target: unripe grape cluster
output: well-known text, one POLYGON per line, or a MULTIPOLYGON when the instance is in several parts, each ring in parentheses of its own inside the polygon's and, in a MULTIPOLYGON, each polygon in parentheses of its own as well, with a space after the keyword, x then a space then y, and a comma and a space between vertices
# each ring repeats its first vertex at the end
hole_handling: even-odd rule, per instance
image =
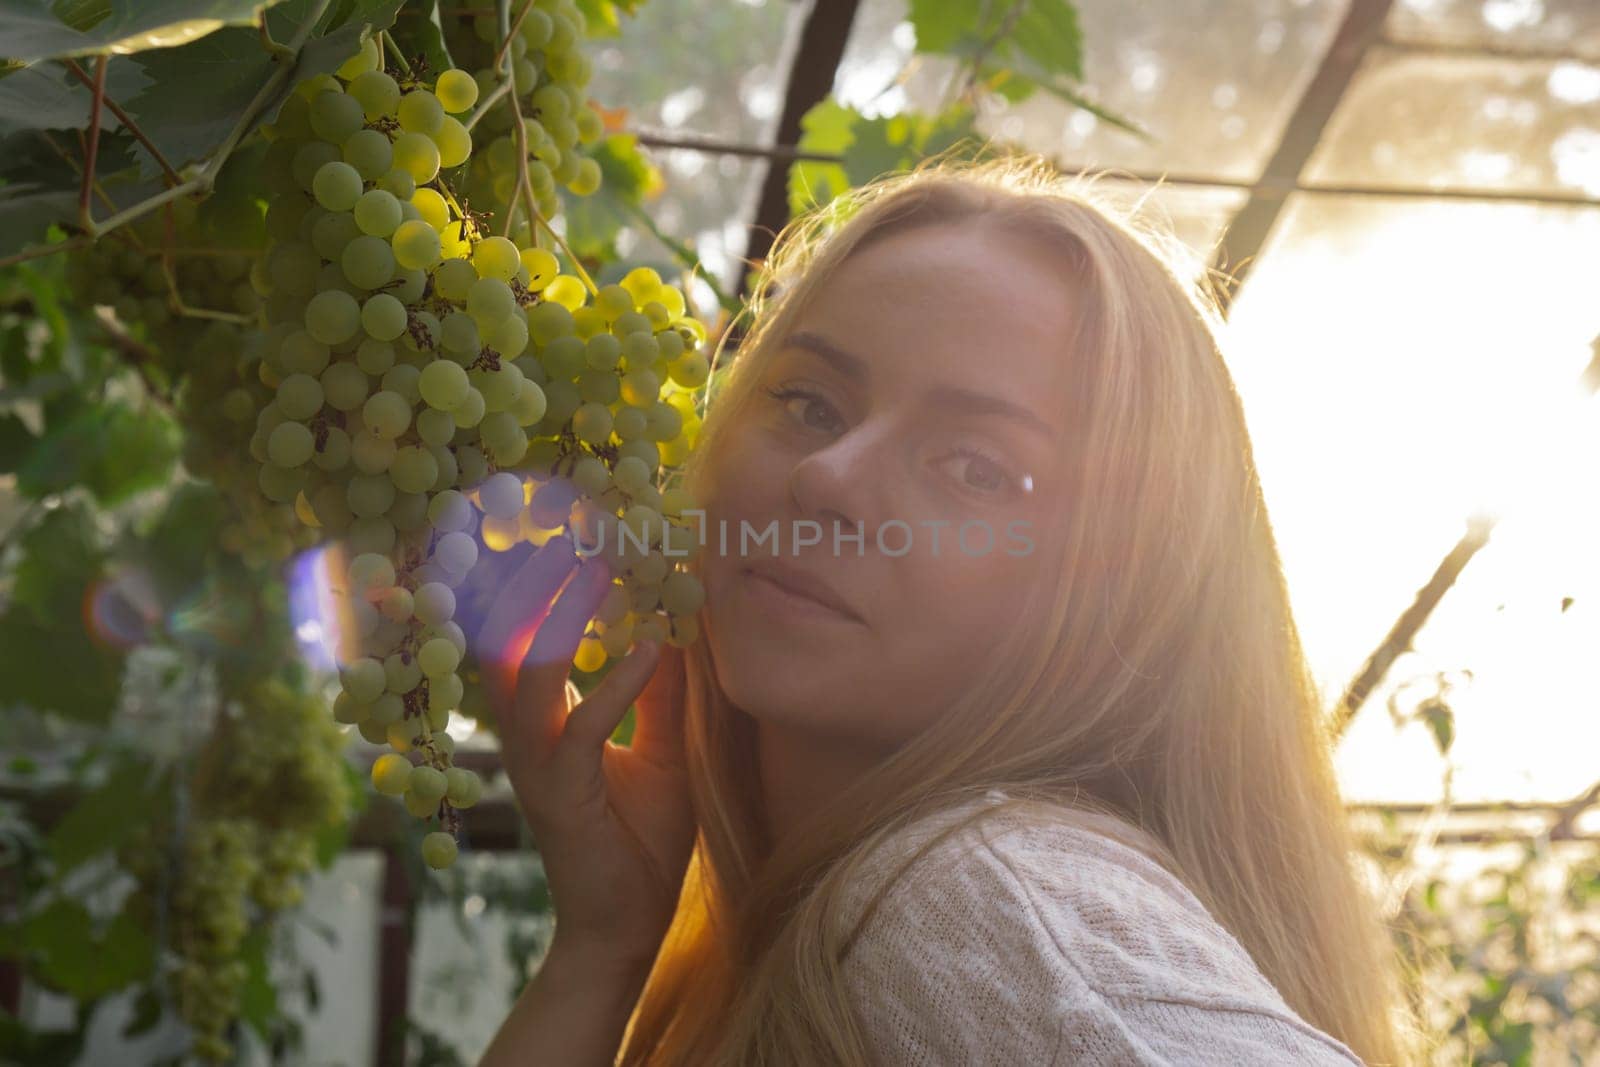
POLYGON ((193 1054, 207 1062, 232 1063, 235 1055, 226 1035, 239 1016, 246 968, 240 957, 245 941, 260 920, 301 902, 304 882, 316 864, 315 843, 322 832, 349 819, 342 734, 329 719, 318 695, 277 676, 250 683, 198 753, 191 786, 192 816, 177 828, 162 819, 145 826, 128 840, 118 857, 139 882, 132 913, 151 930, 170 923, 173 964, 167 976, 178 1012, 195 1033, 193 1054), (182 838, 174 855, 167 852, 173 838, 182 838))
POLYGON ((109 308, 133 347, 127 358, 145 363, 145 373, 180 384, 176 402, 186 430, 183 458, 187 471, 218 486, 232 505, 218 532, 222 548, 256 566, 274 562, 315 543, 315 532, 262 499, 257 487, 258 465, 245 451, 256 415, 272 394, 237 357, 259 343, 260 335, 248 322, 261 303, 257 288, 261 259, 259 215, 253 227, 236 216, 255 209, 238 190, 225 203, 225 225, 218 225, 219 212, 183 198, 67 256, 67 280, 72 292, 83 302, 109 308))
POLYGON ((577 667, 592 672, 645 636, 687 645, 703 595, 696 577, 676 567, 698 547, 692 500, 682 489, 662 488, 662 471, 685 461, 700 427, 694 392, 706 383, 705 327, 689 314, 682 293, 645 267, 593 292, 548 249, 498 236, 456 194, 473 142, 458 117, 477 100, 476 83, 448 70, 433 83, 384 71, 370 46, 337 71, 302 82, 272 125, 264 167, 272 193, 265 220, 271 242, 260 272, 268 327, 253 374, 272 395, 259 409, 249 444, 261 492, 348 549, 334 582, 354 623, 342 648, 334 718, 393 750, 373 764, 373 786, 439 827, 423 841, 424 859, 437 868, 453 863, 460 810, 476 804, 483 787, 473 772, 452 766, 453 742, 445 728, 466 697, 468 645, 456 615, 456 593, 484 547, 501 552, 522 540, 541 545, 566 528, 601 538, 619 581, 578 648, 577 667))

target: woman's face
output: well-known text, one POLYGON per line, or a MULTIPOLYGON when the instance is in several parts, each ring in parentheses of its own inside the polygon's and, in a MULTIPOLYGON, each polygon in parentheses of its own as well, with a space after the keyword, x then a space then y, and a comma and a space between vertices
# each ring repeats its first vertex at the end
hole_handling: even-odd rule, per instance
POLYGON ((1062 474, 1066 340, 1078 314, 1064 260, 1012 234, 965 222, 920 228, 884 238, 852 256, 823 283, 786 338, 775 338, 747 406, 732 413, 712 466, 705 532, 706 637, 720 681, 732 702, 753 716, 888 751, 930 723, 1010 635, 1024 596, 1058 546, 1044 519, 1062 474))

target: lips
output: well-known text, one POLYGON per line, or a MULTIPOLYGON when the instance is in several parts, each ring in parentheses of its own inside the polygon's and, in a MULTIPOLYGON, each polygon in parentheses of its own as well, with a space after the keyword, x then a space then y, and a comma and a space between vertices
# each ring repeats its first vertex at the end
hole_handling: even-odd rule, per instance
POLYGON ((743 568, 743 574, 764 579, 795 595, 821 605, 855 622, 864 622, 863 618, 847 601, 822 579, 793 567, 774 560, 750 564, 743 568))

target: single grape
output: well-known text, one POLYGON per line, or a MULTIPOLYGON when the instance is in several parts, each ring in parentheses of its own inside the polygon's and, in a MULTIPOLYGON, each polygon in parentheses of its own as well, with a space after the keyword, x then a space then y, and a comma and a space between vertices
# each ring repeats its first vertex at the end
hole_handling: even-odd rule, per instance
POLYGON ((290 374, 279 384, 275 397, 278 409, 286 419, 309 420, 322 406, 324 399, 323 389, 317 379, 305 374, 290 374))
POLYGON ((437 231, 423 220, 410 220, 400 224, 392 236, 391 244, 396 262, 402 267, 408 269, 432 267, 441 260, 441 245, 437 231))
POLYGON ((319 93, 311 103, 310 122, 317 136, 334 145, 342 144, 344 140, 361 128, 364 117, 361 104, 344 92, 330 89, 319 93))
POLYGON ((501 471, 489 477, 479 488, 479 498, 485 513, 497 518, 506 519, 515 518, 524 506, 524 490, 522 480, 511 472, 501 471))
POLYGON ((399 393, 385 389, 368 398, 362 408, 362 417, 368 429, 381 438, 392 440, 400 436, 410 426, 411 404, 399 393))
MULTIPOLYGON (((362 323, 369 337, 380 342, 388 342, 397 338, 405 331, 407 319, 405 305, 395 297, 387 293, 378 293, 369 298, 362 306, 362 323)), ((387 362, 379 367, 380 360, 372 359, 361 368, 368 373, 384 373, 393 363, 393 348, 387 346, 387 362)), ((357 356, 358 364, 366 347, 365 341, 357 356)))
POLYGON ((472 808, 482 797, 482 783, 477 774, 467 768, 451 767, 445 771, 447 781, 446 800, 453 807, 460 809, 472 808))
POLYGON ((357 131, 344 141, 341 147, 341 154, 344 162, 354 168, 363 180, 376 181, 390 170, 392 165, 392 148, 387 136, 374 129, 363 129, 357 131))
POLYGON ((354 336, 360 326, 360 307, 350 294, 337 290, 319 292, 307 305, 305 313, 305 328, 312 337, 325 344, 338 345, 354 336))
POLYGON ((290 468, 299 467, 310 460, 314 452, 314 439, 309 429, 300 422, 287 421, 274 428, 268 438, 267 451, 271 462, 281 467, 290 468))
POLYGON ((437 626, 450 620, 454 614, 456 605, 455 596, 450 587, 440 582, 429 582, 418 587, 413 598, 415 615, 423 624, 437 626))
POLYGON ((399 88, 393 77, 379 70, 370 70, 356 76, 347 87, 346 92, 361 105, 366 120, 375 120, 386 115, 393 115, 398 107, 400 96, 399 88))
POLYGON ((402 216, 400 202, 395 195, 381 188, 366 191, 358 200, 353 209, 353 217, 357 225, 363 233, 382 238, 388 238, 402 222, 402 216))
POLYGON ((433 92, 421 89, 405 94, 400 101, 397 116, 402 130, 427 135, 433 134, 440 128, 446 112, 433 92))
POLYGON ((392 146, 394 165, 412 176, 419 185, 432 180, 438 173, 440 165, 440 154, 437 145, 427 134, 414 131, 401 132, 392 146))
POLYGON ((446 115, 437 131, 432 135, 439 152, 441 170, 459 166, 471 158, 472 148, 471 134, 461 122, 453 117, 446 115))
POLYGON ((377 758, 371 768, 371 780, 375 789, 380 793, 391 796, 399 796, 405 793, 415 769, 404 756, 393 753, 386 753, 377 758))
POLYGON ((435 92, 444 110, 451 114, 458 114, 469 110, 478 99, 478 86, 472 76, 461 70, 454 69, 444 71, 439 75, 435 87, 435 92))
POLYGON ((472 263, 484 279, 496 279, 507 284, 518 272, 521 266, 520 252, 514 243, 504 237, 492 236, 478 242, 473 252, 472 263))
POLYGON ((364 234, 353 239, 345 247, 340 260, 345 277, 360 288, 370 290, 377 289, 387 284, 393 278, 396 265, 395 254, 389 242, 380 237, 364 234))
POLYGON ((453 836, 442 831, 429 832, 422 842, 421 851, 425 861, 432 869, 445 869, 452 866, 458 856, 458 845, 453 836))

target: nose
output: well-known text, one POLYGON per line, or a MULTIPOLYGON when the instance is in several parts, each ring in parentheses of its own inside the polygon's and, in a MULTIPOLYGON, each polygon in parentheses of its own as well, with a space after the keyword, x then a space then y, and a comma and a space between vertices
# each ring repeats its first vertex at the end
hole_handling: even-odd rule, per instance
POLYGON ((792 501, 802 517, 819 522, 826 537, 832 537, 835 521, 845 532, 854 531, 860 524, 870 541, 881 511, 892 494, 887 481, 892 471, 889 442, 885 429, 868 420, 849 429, 823 447, 813 450, 794 464, 789 479, 789 489, 792 501))

